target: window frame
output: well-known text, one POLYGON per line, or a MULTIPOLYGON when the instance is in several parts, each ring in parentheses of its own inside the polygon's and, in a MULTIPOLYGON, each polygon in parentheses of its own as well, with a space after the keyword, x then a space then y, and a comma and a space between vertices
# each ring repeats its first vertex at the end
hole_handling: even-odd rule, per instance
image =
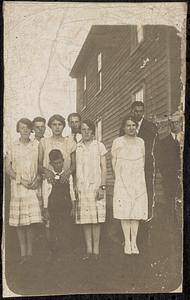
POLYGON ((145 100, 144 102, 145 98, 145 84, 144 84, 142 85, 141 85, 133 91, 131 95, 132 103, 136 101, 140 101, 144 103, 145 105, 145 100), (143 93, 143 101, 136 98, 136 96, 141 90, 143 93))
POLYGON ((87 106, 87 77, 86 72, 83 76, 83 88, 82 103, 82 107, 81 111, 83 111, 87 106))
POLYGON ((103 55, 101 51, 99 53, 98 51, 97 60, 97 67, 96 82, 96 87, 97 91, 95 95, 97 96, 102 90, 103 88, 103 55), (99 58, 100 56, 100 60, 99 58), (99 85, 99 89, 98 87, 99 85))
POLYGON ((142 25, 136 25, 131 28, 131 48, 130 55, 133 55, 144 41, 144 26, 142 25), (142 30, 142 37, 140 41, 138 41, 138 28, 139 26, 142 30))
POLYGON ((96 119, 95 124, 95 137, 97 141, 102 142, 103 135, 102 124, 102 117, 100 117, 96 119), (100 139, 98 133, 99 131, 98 124, 100 124, 100 132, 101 130, 100 139))

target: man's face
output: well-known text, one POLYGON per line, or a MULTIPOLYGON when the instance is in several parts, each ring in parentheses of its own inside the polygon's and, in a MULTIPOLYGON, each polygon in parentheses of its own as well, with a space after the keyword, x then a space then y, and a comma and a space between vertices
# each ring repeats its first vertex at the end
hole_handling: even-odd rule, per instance
POLYGON ((71 116, 69 120, 69 127, 71 128, 71 132, 74 133, 80 133, 81 123, 79 117, 75 116, 71 116))
POLYGON ((138 123, 143 117, 144 115, 144 110, 143 106, 135 106, 132 111, 135 119, 138 123))
POLYGON ((171 120, 170 124, 171 132, 177 134, 181 131, 181 122, 178 120, 175 121, 171 120))
POLYGON ((46 129, 45 124, 44 122, 35 122, 34 125, 33 129, 35 133, 35 137, 40 139, 41 138, 44 136, 45 130, 46 129))

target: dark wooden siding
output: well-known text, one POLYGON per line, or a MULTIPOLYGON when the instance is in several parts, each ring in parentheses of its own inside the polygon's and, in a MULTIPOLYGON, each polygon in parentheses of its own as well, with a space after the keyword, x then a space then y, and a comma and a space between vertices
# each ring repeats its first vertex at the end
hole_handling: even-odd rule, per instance
MULTIPOLYGON (((107 181, 108 187, 113 185, 113 176, 111 166, 111 158, 110 151, 113 140, 118 136, 122 118, 129 112, 132 100, 132 93, 144 86, 145 90, 145 118, 155 114, 159 117, 169 113, 170 108, 169 104, 169 98, 174 96, 172 81, 171 79, 175 77, 175 85, 178 77, 175 69, 176 65, 174 64, 172 58, 177 54, 171 48, 173 44, 169 42, 171 38, 175 45, 175 34, 171 29, 161 26, 145 26, 145 36, 144 40, 135 51, 131 52, 131 37, 129 29, 124 36, 123 34, 123 39, 119 46, 113 49, 99 45, 98 49, 95 47, 91 53, 91 59, 89 60, 85 71, 87 75, 87 107, 81 111, 81 104, 76 105, 83 118, 90 118, 95 121, 98 117, 102 117, 103 141, 106 147, 109 152, 107 156, 107 166, 108 170, 107 181), (97 55, 99 51, 103 54, 103 89, 97 96, 96 93, 97 55), (148 58, 149 60, 143 68, 143 62, 148 58)), ((77 100, 80 104, 82 97, 81 88, 77 87, 77 100)), ((80 86, 82 80, 79 76, 77 86, 80 86)), ((110 191, 112 193, 112 186, 110 191)))

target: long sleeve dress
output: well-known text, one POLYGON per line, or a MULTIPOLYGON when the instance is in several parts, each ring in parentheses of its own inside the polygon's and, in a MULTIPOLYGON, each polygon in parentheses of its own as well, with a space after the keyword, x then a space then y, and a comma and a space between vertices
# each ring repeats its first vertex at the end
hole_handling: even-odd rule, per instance
POLYGON ((114 193, 113 200, 113 210, 114 218, 119 219, 146 220, 148 216, 148 202, 146 186, 145 180, 144 165, 144 159, 145 153, 144 142, 141 138, 135 137, 133 143, 129 143, 123 135, 122 137, 117 138, 113 141, 112 150, 112 158, 115 175, 114 193))

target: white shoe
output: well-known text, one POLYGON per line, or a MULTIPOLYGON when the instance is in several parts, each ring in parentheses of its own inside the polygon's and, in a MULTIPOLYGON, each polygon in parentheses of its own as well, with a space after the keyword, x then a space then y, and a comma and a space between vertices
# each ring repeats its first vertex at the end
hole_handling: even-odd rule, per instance
POLYGON ((128 254, 128 255, 132 254, 131 247, 130 243, 129 245, 126 245, 125 243, 124 250, 124 254, 128 254))
POLYGON ((133 245, 132 244, 131 249, 132 254, 139 254, 139 251, 137 245, 133 245))

